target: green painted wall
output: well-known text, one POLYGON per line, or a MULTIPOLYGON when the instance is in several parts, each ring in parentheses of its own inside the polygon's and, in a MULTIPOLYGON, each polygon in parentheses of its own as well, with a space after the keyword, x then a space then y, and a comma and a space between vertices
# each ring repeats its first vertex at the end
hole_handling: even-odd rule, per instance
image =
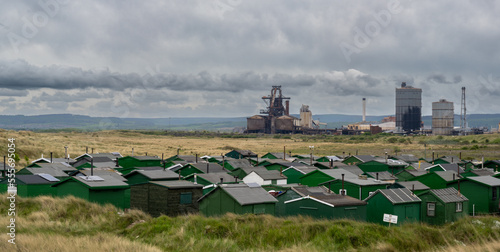
POLYGON ((283 171, 283 173, 287 178, 287 184, 300 183, 301 181, 301 179, 300 179, 304 174, 294 169, 289 169, 285 171, 283 171))
POLYGON ((362 163, 362 161, 353 156, 349 157, 345 159, 343 160, 345 161, 341 161, 345 164, 352 165, 356 165, 362 163))
MULTIPOLYGON (((387 185, 386 184, 376 185, 365 185, 361 186, 356 184, 345 181, 344 182, 344 188, 346 191, 347 195, 357 199, 362 200, 366 198, 370 195, 370 192, 374 192, 379 189, 386 189, 387 185)), ((329 184, 324 184, 324 186, 329 187, 334 193, 339 194, 341 189, 342 189, 342 181, 340 180, 336 180, 329 184)))
POLYGON ((388 165, 375 161, 368 161, 368 162, 356 164, 363 172, 378 172, 387 171, 392 172, 392 170, 390 170, 388 165))
POLYGON ((95 190, 91 190, 87 187, 80 183, 70 179, 70 180, 55 186, 57 192, 57 196, 62 197, 70 195, 84 199, 88 201, 104 204, 110 203, 121 209, 128 208, 126 197, 125 189, 117 189, 95 190))
POLYGON ((149 182, 149 179, 145 176, 139 173, 135 173, 131 175, 126 177, 127 181, 125 182, 128 183, 130 185, 140 184, 149 182))
POLYGON ((432 172, 424 175, 419 176, 409 180, 412 181, 419 181, 432 189, 439 189, 446 188, 447 186, 447 181, 446 181, 438 175, 432 172))
POLYGON ((196 174, 194 173, 200 174, 205 173, 190 165, 188 165, 175 172, 182 174, 181 175, 181 176, 186 177, 192 174, 196 174))
POLYGON ((123 157, 118 159, 118 162, 121 167, 126 168, 140 167, 144 167, 161 166, 161 160, 159 159, 145 160, 139 160, 135 158, 127 156, 128 157, 123 157))
POLYGON ((286 201, 302 197, 299 194, 292 190, 287 190, 286 192, 281 195, 277 197, 278 202, 276 204, 276 216, 285 216, 287 215, 286 210, 286 205, 283 203, 286 201))
POLYGON ((285 215, 291 216, 294 215, 302 215, 309 216, 320 219, 342 219, 342 218, 358 220, 361 221, 365 221, 367 212, 366 205, 354 206, 342 206, 332 207, 321 203, 311 199, 305 199, 297 201, 286 203, 286 210, 285 215))
POLYGON ((421 207, 421 220, 427 224, 436 225, 442 225, 448 223, 454 222, 461 218, 468 216, 469 209, 468 208, 469 205, 468 202, 463 202, 462 206, 463 206, 462 212, 456 212, 456 202, 446 203, 446 204, 439 199, 430 192, 424 192, 426 193, 418 194, 418 197, 422 200, 421 207), (427 203, 431 202, 436 203, 435 212, 435 216, 428 216, 427 211, 427 203))
POLYGON ((200 212, 207 216, 219 216, 229 212, 237 214, 253 213, 254 214, 268 214, 275 215, 275 203, 267 203, 241 206, 225 192, 220 189, 218 189, 205 197, 200 203, 200 212))
POLYGON ((264 155, 263 154, 262 158, 275 159, 279 159, 277 157, 270 153, 268 153, 264 155))
POLYGON ((333 180, 334 178, 318 170, 316 170, 304 175, 300 178, 301 184, 306 185, 311 187, 316 186, 318 186, 318 184, 328 181, 333 180))
POLYGON ((386 214, 398 215, 398 221, 397 225, 401 225, 405 223, 416 222, 420 221, 420 202, 416 203, 398 204, 394 205, 386 198, 379 192, 367 201, 367 221, 384 225, 389 225, 389 223, 383 222, 383 215, 386 214))
MULTIPOLYGON (((499 199, 500 195, 498 193, 500 193, 498 187, 491 187, 474 182, 466 180, 460 180, 460 191, 463 195, 469 199, 469 214, 472 215, 474 210, 476 215, 480 214, 499 213, 499 199), (493 194, 493 190, 497 191, 497 197, 494 201, 492 198, 493 194)), ((454 182, 449 184, 458 190, 458 182, 454 182)))
POLYGON ((401 171, 403 172, 400 172, 394 175, 398 178, 399 183, 400 182, 408 181, 416 177, 413 176, 413 175, 406 171, 401 171))

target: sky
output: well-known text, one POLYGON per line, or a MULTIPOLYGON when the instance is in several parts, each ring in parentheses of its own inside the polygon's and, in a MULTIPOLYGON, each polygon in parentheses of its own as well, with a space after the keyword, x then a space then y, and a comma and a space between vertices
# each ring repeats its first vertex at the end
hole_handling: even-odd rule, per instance
POLYGON ((67 113, 80 115, 149 118, 186 117, 244 117, 256 114, 267 106, 261 98, 270 94, 272 85, 281 85, 283 94, 290 98, 290 113, 298 113, 302 104, 308 105, 313 114, 362 114, 362 97, 367 98, 367 115, 391 115, 395 113, 395 90, 403 81, 416 88, 422 88, 422 113, 430 116, 433 102, 443 99, 454 102, 455 114, 460 114, 461 87, 466 87, 467 113, 496 113, 500 111, 500 46, 500 2, 491 0, 432 0, 342 1, 320 0, 225 0, 141 1, 119 0, 113 1, 19 0, 3 2, 0 11, 0 115, 31 115, 67 113))

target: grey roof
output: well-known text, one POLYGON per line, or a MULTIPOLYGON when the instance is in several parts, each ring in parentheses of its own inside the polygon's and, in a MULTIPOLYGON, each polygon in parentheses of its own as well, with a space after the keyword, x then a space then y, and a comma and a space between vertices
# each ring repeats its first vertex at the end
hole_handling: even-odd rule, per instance
POLYGON ((234 159, 230 160, 226 160, 225 162, 229 164, 234 168, 252 167, 253 167, 250 162, 249 160, 245 159, 234 159))
POLYGON ((431 188, 427 186, 419 181, 406 181, 404 182, 396 182, 396 184, 398 184, 410 190, 414 189, 415 190, 428 190, 431 188))
POLYGON ((455 188, 451 187, 450 188, 438 189, 434 189, 429 191, 445 203, 457 202, 461 202, 468 201, 466 197, 461 194, 459 195, 458 191, 455 188))
POLYGON ((345 178, 345 181, 348 182, 358 185, 362 186, 377 185, 389 185, 392 183, 388 182, 382 181, 371 178, 364 179, 354 178, 345 178))
POLYGON ((446 181, 451 181, 455 180, 462 177, 459 175, 454 171, 451 171, 452 170, 448 171, 440 171, 434 172, 446 181))
POLYGON ((256 170, 258 171, 253 171, 263 179, 265 180, 282 179, 286 179, 288 178, 284 175, 280 174, 280 172, 276 170, 256 170))
POLYGON ((128 177, 134 174, 138 173, 150 179, 151 180, 173 179, 175 179, 179 178, 179 174, 178 174, 173 171, 160 169, 162 170, 135 170, 124 176, 128 177))
POLYGON ((457 163, 452 163, 454 164, 440 164, 440 165, 443 169, 447 171, 451 170, 457 172, 457 168, 458 169, 460 173, 464 173, 465 171, 460 167, 459 166, 457 163))
POLYGON ((355 175, 362 175, 364 173, 363 170, 361 170, 358 166, 352 165, 348 165, 340 168, 346 171, 350 172, 355 175))
POLYGON ((162 160, 156 156, 130 156, 133 158, 140 160, 162 160))
POLYGON ((353 156, 355 157, 363 162, 366 162, 371 161, 376 159, 376 157, 372 155, 357 155, 353 156))
POLYGON ((495 174, 492 169, 486 168, 482 169, 475 169, 471 170, 472 173, 477 175, 480 176, 491 176, 495 174))
POLYGON ((380 193, 386 197, 392 204, 399 204, 406 203, 421 202, 421 199, 409 190, 405 188, 398 188, 394 189, 380 189, 365 199, 364 201, 367 201, 372 197, 378 193, 380 193))
POLYGON ((425 161, 421 161, 423 162, 420 162, 420 166, 419 167, 419 162, 413 163, 410 165, 414 168, 418 170, 422 170, 432 166, 434 165, 430 163, 425 161))
POLYGON ((113 160, 117 158, 119 158, 123 156, 118 152, 112 152, 110 153, 93 153, 88 155, 90 155, 94 158, 101 157, 107 157, 113 160))
POLYGON ((203 185, 198 184, 194 184, 193 182, 182 180, 175 180, 173 181, 151 181, 150 183, 173 189, 184 188, 203 188, 203 185))
POLYGON ((378 179, 383 181, 390 180, 397 180, 398 178, 390 173, 391 172, 385 171, 381 171, 383 172, 367 172, 366 174, 371 176, 371 177, 376 179, 378 173, 378 179))
POLYGON ((381 163, 386 164, 389 166, 407 166, 408 164, 408 163, 402 160, 398 160, 388 159, 386 160, 385 158, 377 157, 372 161, 376 161, 381 163))
POLYGON ((342 179, 342 174, 344 174, 344 178, 346 179, 347 178, 357 179, 358 177, 358 176, 342 168, 337 168, 339 169, 329 169, 317 170, 332 177, 336 179, 342 179))
POLYGON ((240 154, 244 157, 249 156, 256 156, 258 155, 250 150, 232 150, 238 152, 240 154))
MULTIPOLYGON (((146 171, 151 170, 163 170, 164 168, 165 167, 157 166, 152 166, 150 167, 139 167, 138 169, 146 171)), ((165 168, 168 169, 168 167, 165 168)))
POLYGON ((250 187, 246 185, 242 184, 224 184, 218 187, 226 192, 241 205, 246 205, 264 203, 272 203, 279 201, 276 199, 265 190, 261 187, 250 187))
POLYGON ((315 170, 316 170, 320 169, 316 167, 298 167, 298 168, 293 166, 291 167, 290 167, 282 171, 285 172, 287 170, 292 169, 296 170, 302 173, 302 174, 306 174, 315 170))
POLYGON ((427 174, 428 172, 425 170, 419 169, 421 170, 414 169, 416 170, 409 169, 405 170, 401 171, 401 172, 405 171, 414 176, 415 177, 416 177, 427 174))
POLYGON ((100 181, 92 181, 86 180, 84 176, 80 176, 72 177, 79 181, 93 188, 106 187, 128 187, 128 184, 116 178, 109 175, 100 175, 97 177, 100 177, 104 180, 100 181))
MULTIPOLYGON (((195 163, 196 161, 196 156, 192 155, 177 155, 177 157, 189 163, 195 163)), ((202 160, 201 159, 199 156, 198 161, 202 160)))
POLYGON ((284 159, 285 156, 285 159, 294 158, 292 157, 291 157, 287 154, 283 155, 285 154, 283 152, 280 152, 276 153, 268 153, 278 158, 279 159, 284 159))
POLYGON ((467 177, 468 181, 469 180, 475 181, 489 186, 500 186, 500 179, 490 176, 478 176, 476 177, 467 177))
POLYGON ((25 183, 26 184, 53 184, 56 182, 52 182, 43 178, 42 176, 36 175, 16 175, 15 178, 25 183))
POLYGON ((237 182, 241 181, 239 179, 235 179, 232 175, 225 173, 210 173, 208 174, 197 174, 197 176, 206 180, 210 182, 215 184, 220 183, 220 179, 222 178, 224 183, 231 182, 237 182))
MULTIPOLYGON (((77 170, 73 167, 69 165, 65 165, 64 163, 37 163, 37 165, 43 168, 49 168, 62 171, 74 171, 77 170)), ((32 167, 35 168, 37 167, 32 167)))
POLYGON ((439 159, 441 159, 446 161, 450 163, 457 163, 462 161, 458 158, 460 157, 454 156, 444 156, 439 159))
POLYGON ((415 155, 411 154, 401 154, 403 155, 395 156, 395 159, 396 157, 399 161, 400 160, 404 161, 408 163, 413 162, 418 162, 419 160, 415 155))
POLYGON ((54 169, 47 167, 41 167, 43 168, 35 167, 27 167, 26 170, 27 170, 33 174, 38 174, 42 173, 51 175, 55 177, 68 177, 68 174, 61 170, 54 169))
POLYGON ((127 179, 122 176, 115 171, 111 169, 106 169, 94 168, 93 171, 89 168, 86 168, 79 171, 83 176, 91 176, 91 174, 98 176, 107 175, 111 176, 122 181, 127 181, 127 179))
POLYGON ((227 169, 226 171, 221 165, 213 163, 195 163, 191 164, 187 164, 195 167, 204 173, 227 173, 227 169), (208 165, 208 169, 207 171, 207 167, 208 165))
POLYGON ((261 166, 262 167, 252 167, 238 168, 236 169, 241 169, 243 171, 248 175, 249 174, 253 171, 267 171, 267 169, 261 166))

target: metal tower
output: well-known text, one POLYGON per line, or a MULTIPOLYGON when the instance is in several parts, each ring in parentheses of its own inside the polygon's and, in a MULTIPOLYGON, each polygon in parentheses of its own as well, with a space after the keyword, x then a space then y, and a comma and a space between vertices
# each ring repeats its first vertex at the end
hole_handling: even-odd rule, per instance
POLYGON ((461 122, 460 126, 462 131, 465 131, 466 127, 467 129, 466 112, 466 104, 465 87, 462 87, 462 91, 461 108, 461 122))

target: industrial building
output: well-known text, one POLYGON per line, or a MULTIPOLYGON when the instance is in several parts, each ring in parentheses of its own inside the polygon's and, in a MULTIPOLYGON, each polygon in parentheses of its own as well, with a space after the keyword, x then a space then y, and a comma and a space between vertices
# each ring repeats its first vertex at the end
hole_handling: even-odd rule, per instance
POLYGON ((453 135, 454 119, 454 107, 453 102, 446 101, 445 99, 441 99, 440 101, 432 103, 432 133, 435 135, 453 135))
POLYGON ((422 96, 422 89, 406 85, 406 82, 402 82, 401 87, 396 89, 396 132, 404 132, 419 131, 421 127, 422 122, 421 118, 422 96))

